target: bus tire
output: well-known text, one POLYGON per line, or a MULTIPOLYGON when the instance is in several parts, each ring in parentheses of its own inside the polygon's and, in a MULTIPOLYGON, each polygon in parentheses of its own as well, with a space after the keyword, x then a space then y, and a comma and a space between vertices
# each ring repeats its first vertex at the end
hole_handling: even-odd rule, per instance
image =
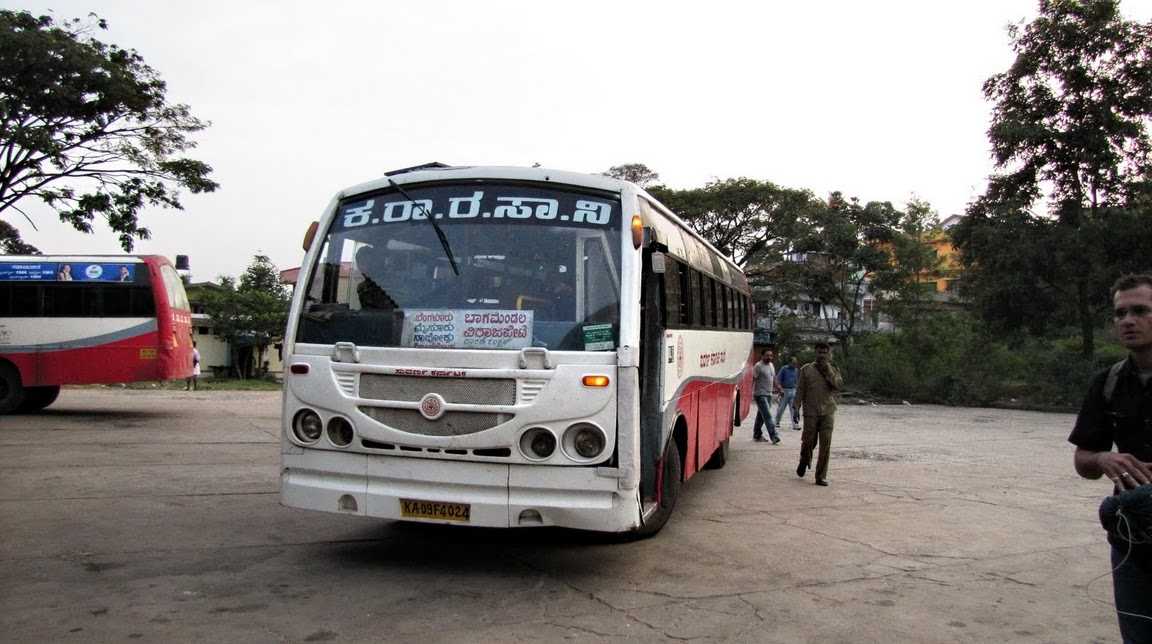
POLYGON ((730 442, 730 436, 719 444, 704 467, 710 470, 722 469, 726 464, 729 456, 730 442))
POLYGON ((49 406, 57 399, 61 389, 59 385, 53 386, 26 387, 24 399, 18 410, 21 412, 34 412, 39 411, 49 406))
POLYGON ((637 531, 637 536, 643 538, 652 536, 659 532, 669 520, 672 514, 679 496, 682 484, 682 465, 680 453, 675 440, 669 439, 661 460, 662 465, 661 476, 661 490, 658 508, 637 531))
POLYGON ((0 362, 0 414, 12 413, 18 409, 25 399, 25 391, 18 371, 9 363, 0 362))

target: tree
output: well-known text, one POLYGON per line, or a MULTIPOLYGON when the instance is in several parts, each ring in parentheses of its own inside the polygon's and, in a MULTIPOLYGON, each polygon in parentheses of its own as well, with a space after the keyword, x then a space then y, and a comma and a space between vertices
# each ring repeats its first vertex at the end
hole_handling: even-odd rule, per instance
POLYGON ((779 264, 773 274, 782 291, 802 294, 823 308, 832 304, 839 312, 834 318, 827 309, 822 317, 828 333, 836 337, 847 357, 861 315, 863 298, 870 279, 893 269, 891 247, 898 234, 897 227, 904 215, 887 202, 871 202, 862 207, 856 199, 845 200, 840 192, 833 192, 826 204, 806 209, 799 223, 802 234, 795 239, 789 260, 779 264))
POLYGON ((1146 127, 1152 115, 1152 26, 1122 19, 1118 0, 1042 0, 1038 17, 1026 26, 1009 28, 1017 58, 1006 72, 992 76, 984 85, 985 96, 995 104, 989 136, 998 173, 991 178, 986 192, 969 207, 966 221, 954 229, 954 241, 962 251, 968 284, 986 319, 1003 326, 1026 325, 1035 332, 1051 323, 1074 322, 1080 328, 1082 354, 1088 358, 1094 354, 1094 331, 1100 310, 1107 306, 1107 286, 1131 258, 1117 251, 1132 244, 1112 230, 1118 224, 1129 226, 1142 242, 1152 241, 1152 214, 1146 200, 1152 175, 1152 148, 1146 127), (1036 214, 1033 209, 1044 198, 1048 212, 1036 214))
POLYGON ((221 288, 205 291, 204 310, 212 319, 216 334, 226 340, 232 348, 233 362, 236 366, 238 376, 242 378, 261 373, 267 348, 283 335, 287 320, 289 300, 286 290, 279 282, 276 268, 267 256, 257 254, 240 279, 238 288, 235 278, 221 277, 221 288))
POLYGON ((936 222, 935 212, 927 202, 917 199, 912 199, 901 214, 887 245, 891 261, 887 268, 879 270, 871 276, 871 288, 886 310, 897 319, 912 322, 924 313, 929 287, 934 286, 933 278, 941 267, 941 260, 929 242, 945 234, 936 222))
POLYGON ((645 165, 640 163, 630 163, 611 167, 602 174, 607 176, 622 180, 629 181, 645 188, 659 180, 659 174, 653 171, 645 165))
POLYGON ((746 178, 709 181, 703 188, 676 190, 658 186, 650 188, 649 192, 684 220, 706 239, 741 266, 768 263, 778 260, 789 249, 798 215, 805 210, 813 199, 809 192, 782 188, 769 182, 746 178))
POLYGON ((41 254, 37 248, 22 241, 19 232, 7 222, 0 220, 0 254, 41 254))
POLYGON ((205 128, 207 124, 193 117, 187 105, 166 103, 166 84, 136 51, 104 43, 90 36, 93 28, 106 29, 106 23, 91 13, 89 22, 73 19, 57 23, 49 16, 36 17, 26 11, 0 10, 0 216, 10 220, 16 213, 29 217, 18 205, 26 199, 38 199, 56 212, 60 220, 83 232, 91 232, 94 219, 101 216, 128 252, 136 239, 149 239, 150 231, 137 222, 142 208, 153 206, 181 209, 179 188, 195 193, 214 191, 219 185, 208 178, 211 168, 203 162, 178 155, 196 145, 188 136, 205 128))

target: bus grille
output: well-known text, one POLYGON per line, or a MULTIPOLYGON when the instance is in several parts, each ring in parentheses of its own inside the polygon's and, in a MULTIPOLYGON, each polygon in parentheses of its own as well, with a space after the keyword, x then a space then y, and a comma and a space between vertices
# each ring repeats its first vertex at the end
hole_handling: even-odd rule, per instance
POLYGON ((346 395, 354 397, 356 394, 356 372, 344 372, 334 371, 333 374, 338 386, 346 395))
POLYGON ((392 428, 406 433, 430 436, 454 436, 472 434, 486 430, 511 420, 515 415, 509 414, 456 411, 449 411, 437 420, 431 421, 425 418, 416 410, 361 406, 359 410, 375 420, 392 428))
POLYGON ((520 381, 518 397, 518 404, 524 405, 533 402, 548 383, 548 380, 542 379, 525 379, 520 381))
POLYGON ((399 376, 375 374, 362 374, 360 378, 360 397, 367 399, 417 402, 429 393, 436 393, 443 397, 446 402, 462 404, 515 405, 516 381, 512 379, 468 378, 443 378, 399 376))

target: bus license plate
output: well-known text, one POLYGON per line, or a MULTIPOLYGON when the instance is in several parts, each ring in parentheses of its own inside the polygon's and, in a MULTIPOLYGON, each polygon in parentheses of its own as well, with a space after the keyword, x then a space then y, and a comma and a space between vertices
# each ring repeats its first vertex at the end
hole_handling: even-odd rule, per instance
POLYGON ((462 522, 470 522, 470 504, 428 501, 412 499, 400 499, 401 515, 404 518, 444 520, 462 522))

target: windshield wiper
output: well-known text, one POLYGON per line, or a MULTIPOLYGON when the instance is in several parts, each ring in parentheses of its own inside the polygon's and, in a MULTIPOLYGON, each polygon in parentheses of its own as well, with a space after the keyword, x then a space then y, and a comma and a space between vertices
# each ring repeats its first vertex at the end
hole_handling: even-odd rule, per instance
POLYGON ((439 225, 432 216, 420 203, 415 200, 398 184, 389 177, 387 182, 395 189, 407 200, 411 202, 419 208, 433 227, 448 260, 455 275, 459 276, 460 272, 446 236, 439 225))

